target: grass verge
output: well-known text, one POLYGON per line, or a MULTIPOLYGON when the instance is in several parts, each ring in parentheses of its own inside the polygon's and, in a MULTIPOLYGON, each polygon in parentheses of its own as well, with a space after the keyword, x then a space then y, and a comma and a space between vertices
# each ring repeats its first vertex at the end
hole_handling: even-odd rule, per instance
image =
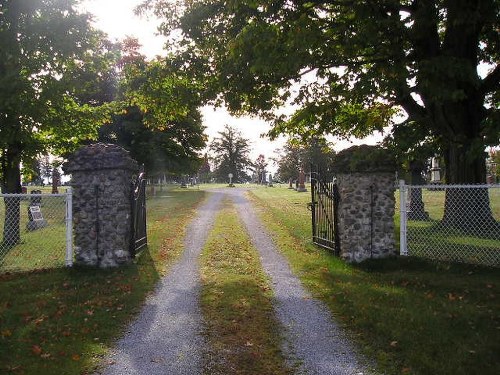
POLYGON ((498 289, 500 285, 499 269, 428 261, 411 258, 399 258, 364 262, 360 265, 348 265, 310 243, 310 217, 305 205, 310 199, 309 195, 283 189, 263 189, 252 190, 252 197, 259 207, 263 221, 273 234, 274 240, 283 253, 289 260, 294 271, 314 295, 327 303, 336 319, 351 333, 366 354, 377 361, 379 372, 386 374, 500 374, 500 362, 497 357, 500 350, 500 325, 498 289))
POLYGON ((91 373, 128 322, 139 310, 146 296, 154 287, 159 278, 168 268, 182 251, 184 230, 195 208, 204 197, 204 192, 196 190, 172 190, 147 201, 149 245, 130 266, 112 270, 56 268, 39 272, 14 273, 0 276, 0 374, 84 374, 91 373))
POLYGON ((202 308, 207 326, 206 333, 211 352, 205 366, 205 372, 212 374, 288 374, 280 349, 280 338, 271 302, 272 294, 268 281, 261 267, 259 257, 231 204, 226 201, 223 208, 216 221, 203 252, 201 260, 202 294, 202 308))

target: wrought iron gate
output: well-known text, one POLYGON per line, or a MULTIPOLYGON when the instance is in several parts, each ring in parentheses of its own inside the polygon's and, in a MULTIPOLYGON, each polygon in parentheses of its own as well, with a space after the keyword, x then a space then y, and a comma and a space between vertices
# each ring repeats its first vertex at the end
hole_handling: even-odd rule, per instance
POLYGON ((312 200, 310 204, 312 215, 312 230, 313 242, 318 245, 326 248, 332 251, 336 256, 340 255, 340 244, 337 225, 337 210, 339 195, 337 186, 333 181, 333 179, 329 181, 321 175, 319 171, 315 171, 311 170, 311 192, 312 200))
POLYGON ((146 185, 145 174, 142 170, 135 181, 132 184, 132 194, 131 198, 132 212, 132 234, 130 248, 130 252, 134 257, 138 250, 147 245, 146 216, 146 185))

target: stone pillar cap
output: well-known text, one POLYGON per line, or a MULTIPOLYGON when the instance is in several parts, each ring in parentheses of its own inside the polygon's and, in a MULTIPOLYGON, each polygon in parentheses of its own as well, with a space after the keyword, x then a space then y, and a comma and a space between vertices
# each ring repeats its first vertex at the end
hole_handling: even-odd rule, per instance
POLYGON ((129 170, 134 171, 138 170, 138 165, 136 161, 131 158, 129 152, 117 145, 102 143, 95 143, 90 145, 84 146, 79 149, 68 158, 68 162, 64 163, 63 168, 64 172, 70 174, 76 171, 103 170, 116 169, 129 170))

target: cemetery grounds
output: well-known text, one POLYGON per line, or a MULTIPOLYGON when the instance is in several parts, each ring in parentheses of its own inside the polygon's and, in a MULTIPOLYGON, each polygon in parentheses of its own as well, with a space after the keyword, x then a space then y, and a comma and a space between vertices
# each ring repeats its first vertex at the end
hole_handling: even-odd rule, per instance
MULTIPOLYGON (((498 289, 500 285, 500 273, 494 268, 434 261, 415 258, 400 258, 365 262, 360 265, 348 265, 310 243, 310 214, 306 207, 310 193, 302 193, 276 186, 275 188, 257 187, 249 192, 275 242, 289 261, 294 271, 313 295, 326 303, 337 321, 348 331, 363 353, 377 362, 377 372, 388 374, 500 374, 500 344, 498 337, 500 326, 498 289)), ((171 187, 148 199, 148 227, 149 245, 138 257, 134 264, 118 270, 87 270, 54 266, 46 270, 15 272, 0 275, 0 372, 16 374, 64 374, 91 373, 130 320, 136 315, 145 299, 182 251, 184 231, 196 208, 210 190, 203 187, 183 189, 171 187)), ((248 262, 250 274, 259 274, 259 266, 242 229, 237 225, 230 207, 224 207, 225 217, 217 222, 214 232, 225 233, 224 225, 235 228, 230 236, 225 236, 225 247, 217 247, 210 239, 202 256, 203 288, 202 309, 205 316, 210 318, 212 332, 225 331, 225 335, 209 335, 209 341, 215 351, 230 347, 239 347, 243 357, 230 358, 239 374, 253 374, 258 368, 262 373, 279 374, 286 373, 279 348, 279 335, 263 322, 273 319, 269 305, 272 296, 265 279, 257 278, 254 283, 241 282, 241 288, 230 292, 218 303, 216 286, 227 277, 248 278, 231 271, 243 262, 248 262), (234 254, 235 249, 242 249, 234 258, 238 262, 227 270, 227 265, 213 260, 234 254), (232 321, 246 321, 245 325, 228 328, 232 321), (248 320, 249 310, 256 319, 248 320), (222 254, 214 255, 214 251, 227 251, 222 254)), ((59 257, 50 246, 46 246, 44 258, 50 259, 59 257)), ((34 240, 41 243, 44 239, 43 231, 38 231, 34 240)), ((28 257, 22 261, 27 270, 31 261, 28 257)))

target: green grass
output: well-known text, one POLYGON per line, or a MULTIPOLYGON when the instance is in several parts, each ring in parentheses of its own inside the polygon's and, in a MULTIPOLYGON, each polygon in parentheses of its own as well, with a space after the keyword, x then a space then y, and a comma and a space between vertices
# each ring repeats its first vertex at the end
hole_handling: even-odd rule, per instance
MULTIPOLYGON (((20 203, 20 228, 21 240, 19 244, 9 249, 0 243, 0 273, 6 271, 27 271, 37 269, 59 267, 63 266, 65 262, 65 252, 66 242, 65 231, 65 201, 63 197, 43 197, 40 208, 43 216, 47 223, 46 227, 31 231, 27 230, 29 200, 22 200, 20 203)), ((4 223, 4 200, 0 197, 0 223, 4 223)))
MULTIPOLYGON (((483 228, 471 228, 477 231, 475 236, 460 230, 443 226, 439 223, 444 213, 445 191, 422 189, 422 200, 429 215, 429 220, 421 221, 409 220, 407 226, 408 250, 409 255, 436 259, 477 264, 500 266, 500 238, 498 238, 498 229, 489 235, 479 233, 483 228)), ((494 218, 500 222, 500 189, 490 189, 490 206, 494 218)), ((399 238, 399 205, 397 208, 396 223, 399 238)), ((397 202, 400 194, 397 194, 397 202)))
POLYGON ((140 309, 147 294, 152 291, 159 278, 168 268, 182 251, 184 229, 196 207, 206 194, 202 191, 171 190, 147 201, 149 246, 141 252, 135 263, 123 268, 111 270, 54 268, 40 272, 20 272, 0 276, 0 374, 76 374, 91 373, 126 325, 140 309))
POLYGON ((309 193, 299 193, 285 189, 261 189, 251 191, 254 200, 260 208, 262 218, 267 226, 274 234, 274 241, 289 260, 294 271, 315 296, 327 303, 336 319, 344 326, 366 354, 377 361, 379 372, 387 374, 500 374, 500 342, 498 338, 500 327, 498 289, 500 285, 500 274, 497 269, 427 261, 415 258, 398 258, 365 262, 360 265, 348 265, 323 250, 312 245, 310 241, 310 215, 305 206, 310 199, 309 193))
POLYGON ((202 309, 207 325, 206 333, 211 350, 210 361, 205 364, 205 374, 286 374, 291 372, 285 367, 280 348, 280 336, 277 330, 278 324, 274 318, 271 300, 272 295, 268 280, 261 267, 259 257, 241 223, 233 206, 225 201, 225 206, 218 216, 203 252, 201 263, 202 291, 202 309))

